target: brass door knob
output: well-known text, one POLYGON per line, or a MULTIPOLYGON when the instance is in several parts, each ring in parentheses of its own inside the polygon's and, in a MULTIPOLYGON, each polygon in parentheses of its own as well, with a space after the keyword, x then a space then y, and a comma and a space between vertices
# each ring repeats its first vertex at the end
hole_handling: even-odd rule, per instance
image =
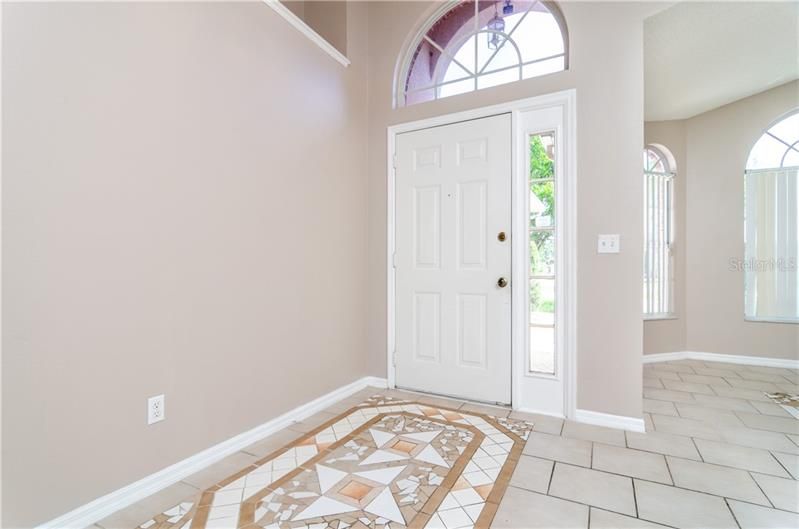
POLYGON ((497 284, 500 288, 504 288, 508 285, 508 281, 503 277, 500 277, 497 282, 497 284))
POLYGON ((500 242, 504 242, 506 239, 506 233, 503 231, 502 231, 498 233, 497 238, 500 242))

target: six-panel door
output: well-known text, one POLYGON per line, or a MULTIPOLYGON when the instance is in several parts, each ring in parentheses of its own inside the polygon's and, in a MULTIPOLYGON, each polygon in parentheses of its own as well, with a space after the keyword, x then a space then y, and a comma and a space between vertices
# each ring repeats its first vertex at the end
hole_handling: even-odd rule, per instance
POLYGON ((396 385, 400 387, 488 402, 511 403, 511 116, 504 114, 496 116, 400 134, 396 138, 396 385))

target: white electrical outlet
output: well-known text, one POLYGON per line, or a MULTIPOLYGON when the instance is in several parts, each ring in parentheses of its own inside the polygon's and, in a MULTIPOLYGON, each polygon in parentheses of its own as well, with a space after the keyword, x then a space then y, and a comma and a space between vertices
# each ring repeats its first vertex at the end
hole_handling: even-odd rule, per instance
POLYGON ((597 249, 598 253, 620 253, 620 234, 600 234, 598 237, 598 245, 597 249))
POLYGON ((148 425, 150 425, 161 421, 165 419, 165 395, 157 395, 159 396, 152 397, 148 399, 147 416, 148 425))

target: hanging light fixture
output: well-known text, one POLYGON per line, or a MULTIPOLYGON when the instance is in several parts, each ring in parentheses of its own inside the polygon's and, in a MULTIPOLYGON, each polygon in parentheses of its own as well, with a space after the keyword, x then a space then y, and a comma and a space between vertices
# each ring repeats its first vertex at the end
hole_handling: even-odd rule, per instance
POLYGON ((505 4, 503 7, 503 16, 508 16, 513 14, 514 10, 514 6, 511 0, 505 0, 505 4))
POLYGON ((505 28, 505 22, 503 18, 498 15, 497 4, 495 4, 495 15, 489 21, 486 28, 491 31, 487 33, 488 40, 487 44, 489 49, 497 49, 504 39, 498 32, 504 32, 505 28))

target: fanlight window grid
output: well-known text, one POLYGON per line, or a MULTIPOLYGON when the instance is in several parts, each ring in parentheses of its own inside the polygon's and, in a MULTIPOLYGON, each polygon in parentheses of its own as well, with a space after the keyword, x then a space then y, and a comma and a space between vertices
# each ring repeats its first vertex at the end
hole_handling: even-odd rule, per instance
POLYGON ((407 105, 441 98, 565 70, 568 62, 566 28, 561 15, 553 3, 538 1, 505 1, 492 2, 459 1, 437 18, 420 38, 409 61, 401 89, 402 103, 407 105), (510 5, 512 12, 502 13, 510 5))
POLYGON ((745 315, 746 320, 788 323, 799 323, 799 230, 799 111, 795 111, 768 128, 754 145, 749 155, 745 177, 744 199, 745 245, 745 259, 739 266, 744 273, 745 315))
POLYGON ((666 318, 673 315, 673 215, 674 175, 664 155, 656 149, 650 147, 644 150, 644 237, 643 311, 646 319, 666 318))

